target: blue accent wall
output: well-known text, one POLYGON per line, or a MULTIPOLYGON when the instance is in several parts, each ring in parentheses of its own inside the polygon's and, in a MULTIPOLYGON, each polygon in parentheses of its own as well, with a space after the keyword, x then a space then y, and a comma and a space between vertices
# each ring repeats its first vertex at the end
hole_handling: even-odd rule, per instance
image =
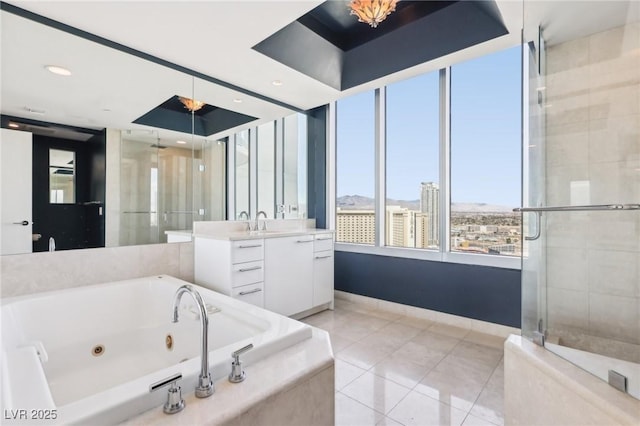
POLYGON ((307 187, 308 217, 316 219, 316 227, 326 229, 326 200, 327 196, 326 179, 326 154, 327 132, 327 105, 306 111, 307 119, 307 139, 308 144, 307 161, 308 165, 307 174, 307 187))
POLYGON ((335 251, 335 289, 342 291, 389 301, 519 328, 521 323, 521 274, 519 270, 472 265, 411 259, 358 253, 335 251))

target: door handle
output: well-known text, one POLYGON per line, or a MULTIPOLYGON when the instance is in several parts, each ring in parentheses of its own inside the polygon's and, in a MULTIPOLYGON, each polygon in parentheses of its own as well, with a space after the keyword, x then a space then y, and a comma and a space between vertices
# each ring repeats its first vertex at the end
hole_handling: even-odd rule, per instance
POLYGON ((13 224, 25 226, 27 226, 31 223, 29 221, 25 220, 24 220, 20 222, 13 222, 13 224))

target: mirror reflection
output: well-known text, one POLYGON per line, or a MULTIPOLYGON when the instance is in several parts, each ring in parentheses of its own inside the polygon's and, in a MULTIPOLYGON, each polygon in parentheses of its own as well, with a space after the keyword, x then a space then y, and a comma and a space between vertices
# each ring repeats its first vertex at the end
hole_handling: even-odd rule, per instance
POLYGON ((2 11, 2 118, 3 204, 23 205, 15 211, 2 211, 2 254, 15 254, 35 251, 58 250, 166 242, 164 231, 190 229, 193 218, 191 214, 173 212, 195 212, 193 190, 195 171, 191 168, 200 166, 202 149, 192 137, 192 111, 184 108, 175 112, 170 121, 178 130, 165 129, 134 122, 173 97, 194 98, 192 77, 182 73, 2 11), (12 158, 20 160, 28 180, 19 191, 5 191, 7 184, 16 177, 3 176, 10 169, 3 165, 12 158), (122 211, 155 212, 129 218, 122 211))
POLYGON ((235 219, 242 210, 253 218, 260 209, 270 218, 306 218, 306 117, 266 101, 240 95, 232 90, 15 15, 3 10, 1 14, 2 66, 1 81, 2 173, 2 226, 0 254, 18 254, 41 251, 146 244, 189 240, 193 221, 235 219), (19 185, 7 190, 8 182, 16 182, 16 168, 22 172, 19 185), (19 157, 22 164, 10 167, 11 160, 19 157))
POLYGON ((75 152, 55 149, 49 149, 49 177, 50 199, 50 204, 70 204, 75 202, 75 152))
POLYGON ((301 113, 288 115, 283 118, 268 122, 233 134, 230 138, 233 142, 233 148, 229 154, 229 163, 235 166, 231 174, 234 178, 229 180, 229 189, 230 195, 228 217, 232 220, 244 220, 255 217, 258 212, 264 212, 267 218, 276 219, 302 219, 307 217, 307 116, 301 113))

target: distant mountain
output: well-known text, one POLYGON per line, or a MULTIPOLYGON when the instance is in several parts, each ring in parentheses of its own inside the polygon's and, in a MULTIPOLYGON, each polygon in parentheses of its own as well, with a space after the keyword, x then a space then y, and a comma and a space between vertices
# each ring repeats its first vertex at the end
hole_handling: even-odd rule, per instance
MULTIPOLYGON (((509 206, 494 205, 483 203, 452 203, 452 211, 459 213, 507 213, 512 212, 513 207, 509 206)), ((357 195, 345 195, 337 198, 337 207, 346 210, 374 210, 374 199, 369 197, 357 195)), ((388 205, 396 205, 413 210, 420 210, 420 200, 389 200, 388 205)))
POLYGON ((452 212, 465 213, 512 213, 513 207, 510 206, 494 205, 483 203, 452 203, 452 212))
POLYGON ((356 210, 361 210, 374 209, 374 200, 373 198, 357 195, 345 195, 337 198, 337 208, 356 210))

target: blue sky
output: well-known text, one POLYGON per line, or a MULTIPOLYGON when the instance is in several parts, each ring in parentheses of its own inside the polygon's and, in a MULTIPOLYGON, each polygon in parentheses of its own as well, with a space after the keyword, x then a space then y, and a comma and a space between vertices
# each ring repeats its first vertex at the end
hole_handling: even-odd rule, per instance
MULTIPOLYGON (((516 47, 452 66, 451 116, 452 202, 478 202, 510 206, 520 206, 520 144, 521 114, 520 47, 516 47)), ((438 73, 434 72, 390 85, 387 90, 387 197, 395 199, 410 200, 419 199, 420 182, 438 182, 438 73)), ((337 127, 338 139, 337 156, 338 196, 356 194, 372 197, 374 192, 374 114, 373 91, 355 95, 339 101, 337 127)))

